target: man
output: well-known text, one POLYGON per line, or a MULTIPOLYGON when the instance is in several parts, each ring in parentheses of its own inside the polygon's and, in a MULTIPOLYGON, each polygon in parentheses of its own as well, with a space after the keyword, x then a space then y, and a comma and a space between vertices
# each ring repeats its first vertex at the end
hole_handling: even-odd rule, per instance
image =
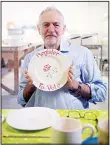
POLYGON ((106 86, 107 85, 102 82, 100 72, 97 66, 93 56, 90 50, 87 48, 80 46, 74 46, 69 42, 62 42, 61 39, 66 27, 64 24, 64 18, 60 11, 55 8, 51 7, 48 7, 40 14, 38 28, 39 33, 42 37, 44 42, 44 48, 40 47, 36 49, 25 57, 24 62, 24 64, 22 68, 20 84, 18 96, 18 103, 22 105, 23 106, 25 106, 29 100, 33 97, 35 98, 34 106, 49 107, 49 108, 58 109, 88 109, 89 107, 89 102, 94 102, 92 103, 100 102, 104 101, 106 98, 106 93, 107 89, 106 86), (62 52, 67 57, 71 64, 72 65, 74 61, 74 66, 70 66, 68 73, 68 80, 66 84, 60 89, 55 91, 42 91, 35 87, 27 70, 28 70, 28 66, 31 59, 34 54, 41 49, 56 49, 62 52))

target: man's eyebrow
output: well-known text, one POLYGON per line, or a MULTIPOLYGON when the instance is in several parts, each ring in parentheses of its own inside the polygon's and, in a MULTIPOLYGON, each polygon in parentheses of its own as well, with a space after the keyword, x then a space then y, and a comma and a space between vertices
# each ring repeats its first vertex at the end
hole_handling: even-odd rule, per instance
POLYGON ((45 22, 43 23, 42 24, 42 25, 47 24, 50 22, 45 22))
MULTIPOLYGON (((41 24, 43 25, 51 23, 49 22, 45 22, 43 23, 41 24)), ((60 22, 51 22, 54 24, 60 24, 60 22)))
POLYGON ((53 22, 53 24, 60 24, 60 22, 53 22))

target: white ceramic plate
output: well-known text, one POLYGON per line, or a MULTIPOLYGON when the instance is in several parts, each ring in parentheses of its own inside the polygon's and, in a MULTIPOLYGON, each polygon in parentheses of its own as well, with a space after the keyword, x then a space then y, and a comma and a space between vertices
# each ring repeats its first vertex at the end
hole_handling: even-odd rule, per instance
POLYGON ((33 84, 38 88, 42 90, 49 91, 53 91, 61 88, 67 82, 67 78, 69 65, 69 61, 67 59, 61 52, 54 49, 44 49, 42 50, 37 52, 32 58, 29 64, 28 69, 28 70, 33 81, 33 84))
POLYGON ((49 108, 43 107, 26 107, 28 108, 19 109, 16 111, 10 112, 7 117, 6 122, 12 127, 16 129, 25 130, 38 130, 47 128, 51 126, 54 122, 54 121, 60 117, 58 113, 54 110, 49 108))

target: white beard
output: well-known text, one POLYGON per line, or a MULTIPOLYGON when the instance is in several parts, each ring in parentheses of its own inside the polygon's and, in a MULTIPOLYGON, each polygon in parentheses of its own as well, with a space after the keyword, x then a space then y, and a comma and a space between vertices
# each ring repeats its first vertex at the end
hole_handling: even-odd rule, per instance
POLYGON ((57 41, 53 40, 54 41, 50 40, 46 40, 45 43, 47 49, 58 49, 56 48, 57 46, 57 41))

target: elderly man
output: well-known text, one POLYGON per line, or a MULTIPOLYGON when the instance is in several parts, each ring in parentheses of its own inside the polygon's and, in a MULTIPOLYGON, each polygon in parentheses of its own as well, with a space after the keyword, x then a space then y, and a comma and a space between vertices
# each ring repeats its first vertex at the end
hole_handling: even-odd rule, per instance
POLYGON ((102 83, 100 72, 98 67, 97 66, 93 56, 90 50, 87 48, 80 46, 74 46, 69 42, 62 42, 61 44, 61 38, 65 31, 64 18, 61 12, 55 8, 51 7, 48 7, 40 14, 38 28, 39 33, 42 37, 44 42, 44 48, 40 47, 36 49, 32 52, 27 55, 24 60, 24 64, 22 68, 20 84, 18 96, 18 103, 24 106, 30 101, 32 97, 34 98, 34 102, 33 106, 46 107, 52 108, 55 109, 88 109, 89 107, 89 102, 96 104, 96 102, 101 102, 105 100, 106 98, 106 93, 107 89, 106 84, 102 83), (72 65, 73 59, 75 63, 75 70, 72 66, 69 68, 68 75, 68 80, 67 82, 62 88, 55 91, 46 91, 40 90, 34 86, 33 82, 27 70, 28 70, 28 66, 31 59, 36 52, 42 49, 56 49, 64 53, 72 65), (61 45, 62 43, 62 47, 60 47, 61 45))

